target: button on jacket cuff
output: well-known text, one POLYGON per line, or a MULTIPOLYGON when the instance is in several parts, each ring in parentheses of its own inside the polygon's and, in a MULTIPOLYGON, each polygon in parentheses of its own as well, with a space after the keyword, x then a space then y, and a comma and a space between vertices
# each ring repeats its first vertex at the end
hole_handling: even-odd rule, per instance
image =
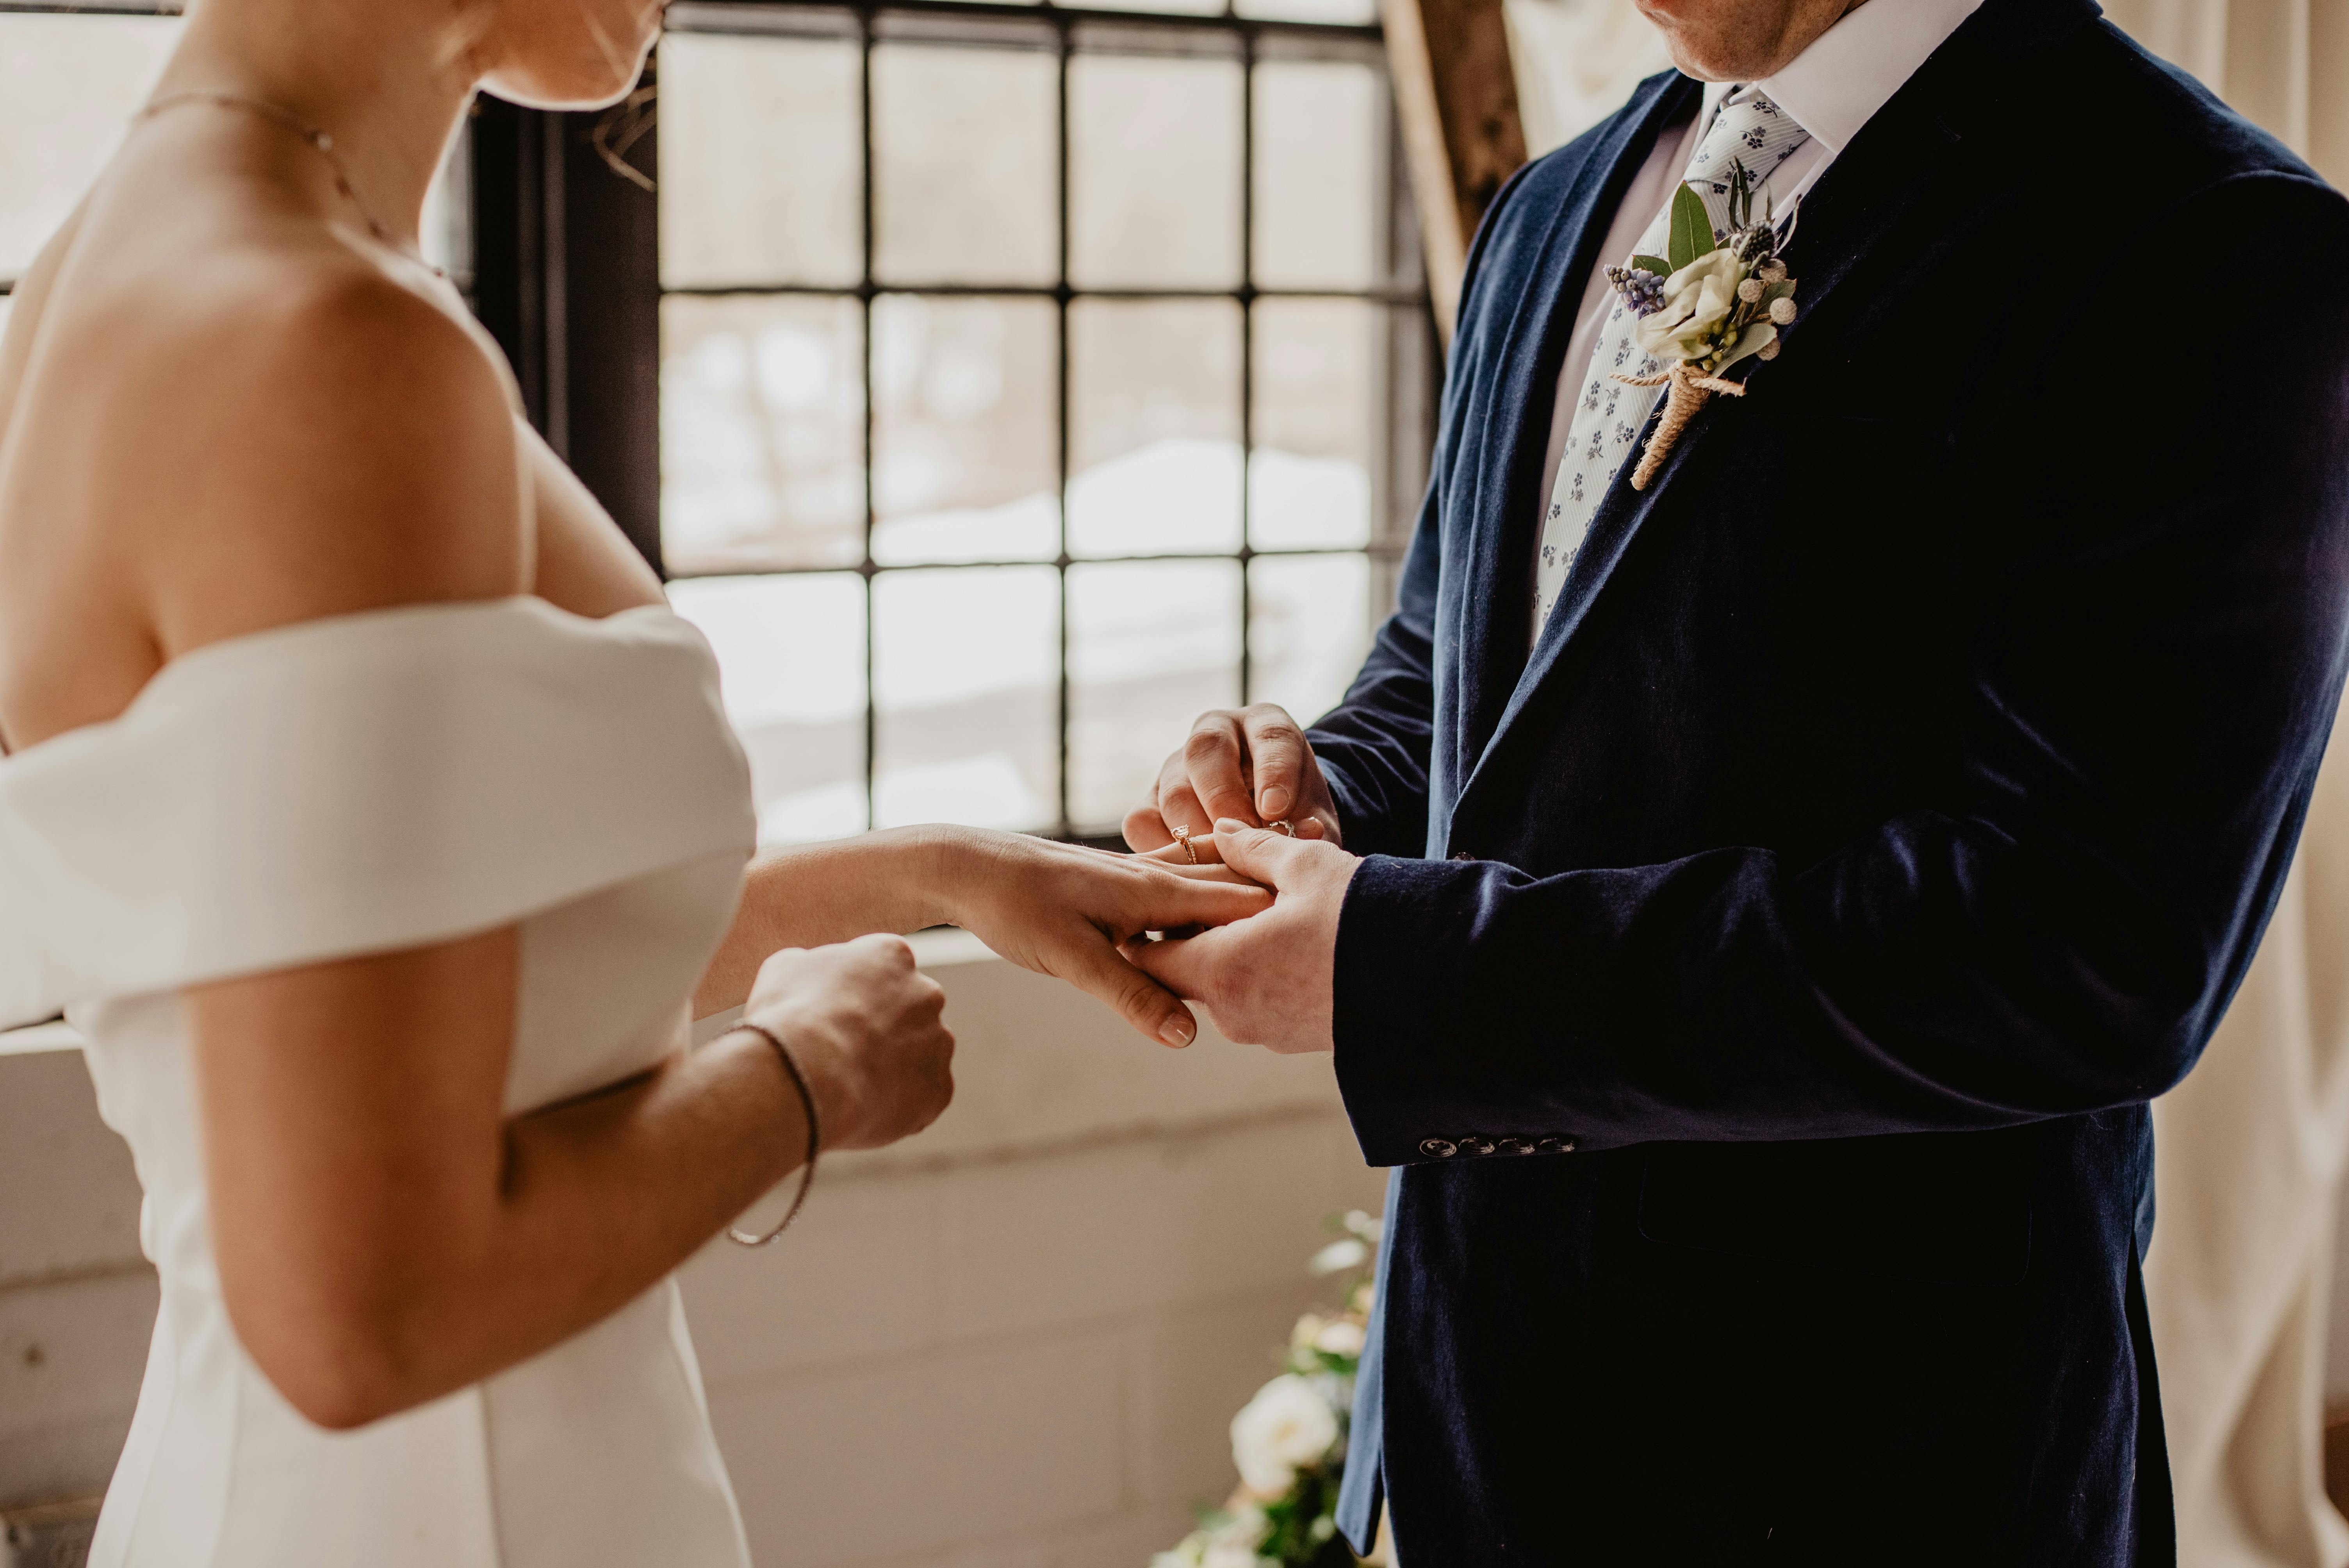
POLYGON ((1466 885, 1507 872, 1493 861, 1460 862, 1367 856, 1350 885, 1339 921, 1333 1006, 1334 1062, 1341 1093, 1367 1163, 1379 1166, 1568 1153, 1575 1148, 1576 1131, 1558 1126, 1555 1110, 1510 1085, 1474 1047, 1474 1032, 1458 1027, 1464 995, 1465 933, 1444 929, 1475 896, 1466 885))

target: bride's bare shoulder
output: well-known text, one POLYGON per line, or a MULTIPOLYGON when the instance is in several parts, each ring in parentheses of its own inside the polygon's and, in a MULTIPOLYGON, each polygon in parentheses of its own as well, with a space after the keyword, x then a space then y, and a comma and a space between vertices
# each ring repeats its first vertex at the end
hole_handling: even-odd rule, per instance
POLYGON ((237 244, 194 257, 160 288, 98 284, 41 353, 41 402, 85 438, 93 523, 119 520, 166 655, 274 624, 397 603, 520 593, 529 578, 523 480, 505 384, 482 345, 444 308, 341 244, 283 246, 237 244))

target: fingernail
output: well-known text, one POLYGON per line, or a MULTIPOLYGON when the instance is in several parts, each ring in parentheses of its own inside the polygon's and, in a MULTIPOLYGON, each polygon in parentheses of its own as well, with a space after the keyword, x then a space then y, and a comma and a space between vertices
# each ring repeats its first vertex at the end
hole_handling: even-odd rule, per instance
POLYGON ((1170 1015, 1159 1028, 1158 1036, 1167 1046, 1179 1048, 1187 1047, 1195 1038, 1195 1026, 1185 1014, 1170 1015))
POLYGON ((1266 790, 1261 799, 1260 814, 1268 820, 1281 818, 1286 815, 1289 803, 1289 793, 1284 789, 1276 787, 1266 790))
POLYGON ((1227 834, 1237 834, 1247 830, 1247 824, 1237 819, 1219 818, 1216 825, 1216 830, 1219 835, 1227 834))

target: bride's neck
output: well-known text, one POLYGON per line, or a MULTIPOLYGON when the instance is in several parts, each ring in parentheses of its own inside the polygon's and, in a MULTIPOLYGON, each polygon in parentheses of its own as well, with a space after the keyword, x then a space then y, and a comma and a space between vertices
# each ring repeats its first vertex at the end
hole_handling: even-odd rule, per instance
POLYGON ((155 90, 156 98, 187 92, 227 92, 274 105, 327 132, 366 211, 402 244, 415 246, 424 199, 454 128, 481 74, 475 6, 415 4, 412 0, 204 0, 191 7, 181 40, 155 90))

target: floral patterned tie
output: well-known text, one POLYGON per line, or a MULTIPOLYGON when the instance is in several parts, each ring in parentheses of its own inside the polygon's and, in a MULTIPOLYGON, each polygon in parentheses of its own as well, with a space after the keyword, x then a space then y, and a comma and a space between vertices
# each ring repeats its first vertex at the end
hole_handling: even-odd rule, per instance
MULTIPOLYGON (((1535 640, 1559 596, 1601 499, 1614 481, 1664 389, 1625 386, 1612 377, 1651 374, 1661 366, 1634 346, 1635 317, 1619 299, 1613 304, 1587 369, 1541 531, 1533 616, 1535 640)), ((1745 85, 1725 98, 1682 177, 1703 200, 1717 230, 1726 227, 1732 164, 1742 162, 1754 184, 1757 214, 1771 193, 1769 180, 1810 137, 1806 130, 1754 87, 1745 85)), ((1636 253, 1661 253, 1669 231, 1669 199, 1635 247, 1636 253)))

